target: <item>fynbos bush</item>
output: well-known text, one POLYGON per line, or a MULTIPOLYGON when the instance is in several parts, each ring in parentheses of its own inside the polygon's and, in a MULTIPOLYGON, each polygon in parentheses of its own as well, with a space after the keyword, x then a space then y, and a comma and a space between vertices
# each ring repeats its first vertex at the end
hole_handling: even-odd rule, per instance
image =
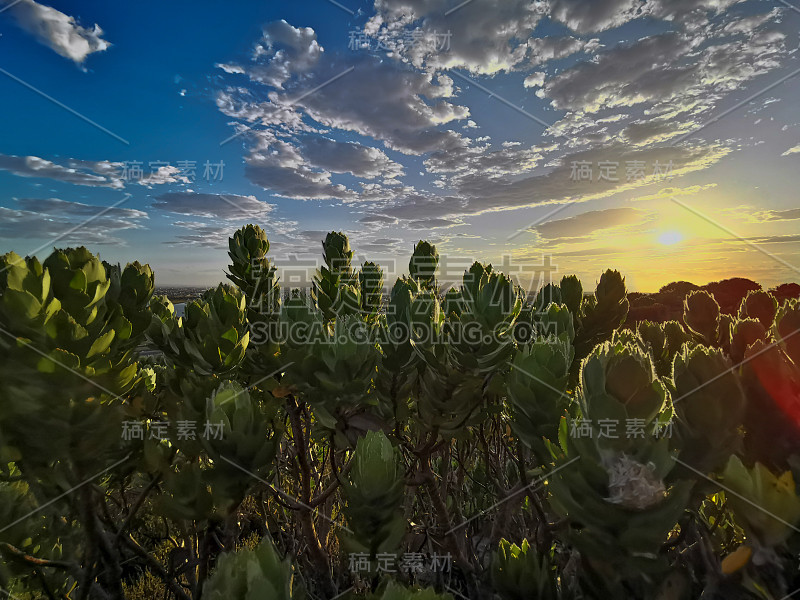
POLYGON ((146 264, 105 264, 85 248, 56 250, 43 261, 10 253, 0 258, 0 590, 11 598, 334 599, 508 599, 788 597, 800 586, 796 565, 800 511, 796 482, 800 465, 800 313, 797 303, 759 290, 746 296, 737 310, 722 312, 713 295, 685 286, 683 321, 626 323, 629 304, 624 276, 609 268, 590 294, 577 277, 568 275, 528 297, 516 281, 488 264, 474 263, 455 287, 440 286, 438 249, 424 240, 415 245, 408 275, 387 283, 382 268, 369 261, 357 268, 348 236, 332 231, 323 242, 324 261, 309 292, 282 289, 264 230, 249 224, 230 237, 228 280, 189 303, 180 319, 168 297, 154 297, 154 275, 146 264))

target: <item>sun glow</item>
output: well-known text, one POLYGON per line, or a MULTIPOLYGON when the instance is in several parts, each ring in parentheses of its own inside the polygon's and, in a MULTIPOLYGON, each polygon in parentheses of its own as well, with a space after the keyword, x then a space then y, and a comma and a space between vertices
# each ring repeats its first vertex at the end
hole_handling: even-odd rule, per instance
POLYGON ((681 242, 684 238, 683 234, 677 231, 668 231, 661 234, 658 238, 658 242, 663 245, 674 245, 681 242))

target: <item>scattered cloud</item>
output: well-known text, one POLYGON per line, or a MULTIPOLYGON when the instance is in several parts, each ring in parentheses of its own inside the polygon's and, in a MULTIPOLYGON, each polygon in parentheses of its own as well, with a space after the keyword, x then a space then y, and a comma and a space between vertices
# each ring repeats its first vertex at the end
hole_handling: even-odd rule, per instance
POLYGON ((549 36, 529 39, 527 44, 531 54, 528 64, 531 66, 538 66, 553 60, 563 59, 579 52, 590 51, 595 50, 599 44, 598 40, 591 40, 587 42, 571 36, 549 36))
MULTIPOLYGON (((307 72, 317 65, 323 50, 317 41, 316 33, 310 28, 297 28, 289 25, 284 19, 267 25, 263 29, 263 38, 254 46, 252 58, 259 63, 246 71, 251 80, 281 89, 284 83, 295 75, 307 72)), ((241 66, 220 66, 229 72, 245 73, 241 66)))
POLYGON ((549 5, 550 13, 553 18, 563 23, 575 32, 583 34, 598 32, 619 26, 631 20, 640 14, 640 0, 593 0, 589 2, 582 0, 550 0, 549 5))
POLYGON ((304 155, 309 162, 320 168, 337 173, 349 173, 357 177, 372 179, 381 177, 392 178, 402 176, 404 172, 402 165, 392 161, 382 150, 355 143, 340 142, 324 137, 307 138, 303 143, 302 150, 304 155))
POLYGON ((155 171, 137 181, 141 185, 151 187, 154 185, 160 185, 174 183, 181 183, 188 184, 192 182, 187 176, 181 174, 182 171, 177 167, 170 165, 158 167, 155 171))
POLYGON ((400 59, 428 72, 444 69, 462 68, 476 74, 491 74, 512 70, 525 61, 531 50, 525 45, 544 16, 543 8, 530 0, 483 0, 477 3, 466 4, 457 10, 448 12, 454 5, 446 0, 375 0, 375 15, 367 23, 365 31, 391 50, 400 59), (444 32, 451 32, 446 44, 435 36, 444 32), (415 36, 422 42, 407 44, 408 36, 415 36))
POLYGON ((438 150, 446 150, 469 144, 460 133, 440 129, 441 125, 467 118, 470 111, 445 100, 453 94, 452 81, 447 77, 415 72, 396 64, 384 64, 372 57, 362 57, 353 70, 329 85, 324 84, 347 70, 340 64, 328 61, 306 77, 282 82, 282 91, 271 91, 268 102, 257 102, 247 93, 241 93, 231 88, 220 93, 216 101, 224 114, 267 126, 249 131, 243 136, 249 143, 245 174, 252 182, 280 196, 299 199, 322 199, 359 200, 359 190, 333 180, 333 174, 348 174, 367 179, 383 178, 391 180, 404 174, 403 167, 379 149, 322 137, 309 141, 296 141, 299 135, 319 134, 322 130, 355 133, 381 142, 389 149, 409 155, 418 155, 438 150))
MULTIPOLYGON (((679 186, 681 177, 710 169, 742 146, 734 139, 674 143, 696 129, 752 80, 783 65, 790 52, 778 9, 756 14, 725 13, 735 0, 596 0, 550 0, 548 15, 529 0, 490 0, 468 4, 445 15, 454 5, 446 0, 374 0, 375 12, 363 29, 369 40, 381 42, 381 51, 353 47, 346 55, 321 48, 315 32, 281 23, 267 27, 260 48, 246 61, 219 63, 227 86, 218 91, 217 104, 243 139, 246 178, 274 195, 291 199, 360 202, 357 218, 358 235, 404 228, 406 233, 439 230, 442 234, 473 216, 545 205, 586 202, 634 191, 633 202, 699 194, 716 187, 715 183, 679 186), (552 124, 541 139, 525 135, 496 140, 493 128, 470 110, 471 86, 453 77, 456 68, 552 124), (595 169, 591 182, 572 177, 575 162, 589 162, 595 169), (452 31, 448 48, 436 48, 427 42, 434 32, 452 31), (536 35, 544 17, 567 26, 547 36, 536 35), (599 163, 618 164, 617 177, 597 177, 599 163), (631 177, 625 165, 634 161, 645 165, 645 173, 631 177), (516 74, 517 91, 511 77, 480 78, 481 75, 516 74), (609 30, 628 24, 622 35, 608 34, 609 30)), ((652 213, 626 205, 536 226, 540 240, 596 239, 594 234, 648 223, 652 213)))
MULTIPOLYGON (((779 22, 779 12, 771 11, 752 19, 751 28, 725 29, 725 22, 712 24, 706 16, 701 29, 685 26, 597 51, 591 59, 579 62, 543 80, 539 74, 531 75, 526 85, 538 88, 537 95, 550 102, 552 107, 568 112, 549 132, 554 136, 567 135, 577 143, 601 145, 615 138, 637 145, 657 144, 687 133, 699 125, 729 93, 741 88, 748 82, 780 66, 788 54, 785 34, 773 27, 779 22), (593 116, 615 110, 618 116, 629 116, 639 110, 640 118, 619 133, 607 125, 612 122, 601 123, 593 116)), ((709 14, 711 3, 694 16, 709 14)), ((662 14, 662 9, 653 9, 653 14, 662 14)), ((671 19, 674 12, 665 12, 671 19)))
POLYGON ((275 206, 261 201, 252 196, 244 196, 233 194, 218 194, 191 192, 170 192, 158 196, 152 204, 153 208, 167 212, 185 215, 218 219, 225 221, 262 218, 274 210, 275 206))
POLYGON ((64 164, 60 164, 35 156, 20 156, 0 154, 0 170, 4 170, 23 177, 31 177, 46 178, 73 184, 95 187, 123 188, 124 184, 120 177, 121 169, 124 164, 105 161, 96 162, 70 159, 64 164))
POLYGON ((124 162, 79 160, 71 158, 59 163, 35 156, 20 156, 0 154, 0 171, 7 171, 17 176, 26 177, 43 178, 78 185, 93 187, 106 187, 120 190, 129 184, 137 184, 149 187, 156 185, 179 183, 188 184, 192 181, 181 173, 181 169, 170 165, 157 167, 155 171, 135 178, 124 162))
POLYGON ((33 0, 21 0, 8 7, 8 12, 22 29, 35 36, 39 42, 51 48, 60 55, 69 59, 80 65, 92 53, 104 51, 112 44, 102 38, 104 32, 96 23, 93 28, 85 28, 78 24, 75 18, 48 6, 39 3, 33 0))
POLYGON ((41 199, 23 198, 16 201, 17 208, 0 207, 0 238, 19 240, 32 239, 37 240, 58 238, 59 244, 105 244, 124 245, 124 241, 115 235, 121 231, 142 228, 141 220, 149 218, 147 213, 139 210, 119 207, 109 208, 53 198, 41 199), (82 225, 90 219, 89 223, 82 225))
POLYGON ((210 223, 191 221, 176 221, 173 225, 187 231, 164 243, 168 245, 196 246, 204 248, 211 248, 217 250, 228 248, 228 240, 239 227, 233 224, 221 226, 219 223, 210 223))

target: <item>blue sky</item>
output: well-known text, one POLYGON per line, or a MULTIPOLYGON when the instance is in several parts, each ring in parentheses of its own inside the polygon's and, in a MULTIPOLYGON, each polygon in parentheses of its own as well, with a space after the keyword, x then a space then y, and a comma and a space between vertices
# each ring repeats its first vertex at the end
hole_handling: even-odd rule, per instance
POLYGON ((278 266, 320 256, 320 240, 332 229, 347 231, 360 260, 376 260, 392 274, 401 273, 416 240, 429 239, 460 268, 472 259, 505 264, 522 279, 548 255, 561 272, 575 272, 590 282, 608 267, 621 269, 632 289, 651 290, 677 278, 699 282, 744 275, 768 285, 799 280, 800 240, 796 232, 800 215, 795 180, 800 153, 797 104, 800 88, 797 54, 800 11, 779 0, 552 0, 548 3, 523 0, 420 0, 241 2, 221 9, 218 2, 121 3, 0 0, 0 216, 0 251, 45 255, 54 246, 85 245, 112 262, 150 262, 161 285, 211 285, 223 279, 228 235, 250 221, 267 229, 278 266))

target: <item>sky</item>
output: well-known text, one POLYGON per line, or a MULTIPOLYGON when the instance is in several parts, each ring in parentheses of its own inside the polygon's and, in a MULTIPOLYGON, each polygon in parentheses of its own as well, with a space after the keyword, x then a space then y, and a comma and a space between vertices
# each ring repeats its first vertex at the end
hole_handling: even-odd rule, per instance
POLYGON ((579 274, 588 289, 608 267, 622 271, 630 290, 653 291, 676 279, 701 284, 730 277, 749 277, 768 287, 800 279, 800 207, 796 185, 800 154, 800 62, 797 57, 800 8, 784 0, 350 0, 242 1, 228 5, 204 0, 125 4, 102 1, 0 0, 0 251, 45 257, 53 248, 84 245, 107 261, 150 263, 159 286, 210 286, 225 279, 228 237, 241 226, 255 222, 269 234, 272 258, 286 278, 321 261, 321 242, 328 230, 347 232, 358 261, 378 262, 391 278, 405 272, 415 241, 434 242, 443 258, 443 280, 456 279, 472 261, 490 262, 531 287, 545 274, 579 274))

